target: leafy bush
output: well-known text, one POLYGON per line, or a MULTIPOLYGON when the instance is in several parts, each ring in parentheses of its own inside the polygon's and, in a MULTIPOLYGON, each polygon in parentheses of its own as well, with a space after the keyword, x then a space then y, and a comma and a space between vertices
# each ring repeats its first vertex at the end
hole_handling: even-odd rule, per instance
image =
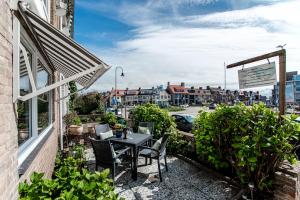
POLYGON ((232 168, 243 184, 252 182, 259 191, 267 190, 272 184, 272 180, 276 168, 286 159, 293 163, 295 158, 294 151, 295 141, 299 140, 300 126, 293 121, 294 116, 289 117, 285 117, 280 121, 278 114, 262 105, 255 105, 250 108, 243 105, 238 105, 231 107, 223 105, 219 106, 214 112, 208 112, 202 111, 195 120, 194 131, 196 142, 197 153, 201 159, 210 162, 216 169, 227 168, 232 168))
POLYGON ((101 172, 92 173, 85 169, 81 167, 83 163, 82 155, 83 151, 82 147, 79 146, 75 148, 77 156, 73 157, 70 156, 63 160, 62 160, 60 155, 56 160, 56 168, 53 179, 44 179, 42 173, 38 173, 34 172, 30 178, 31 183, 24 182, 19 184, 19 195, 21 200, 25 200, 52 199, 60 200, 69 199, 74 199, 78 200, 83 199, 87 200, 100 199, 108 199, 113 200, 118 199, 118 195, 114 191, 112 180, 108 178, 109 173, 108 169, 101 172))
POLYGON ((192 143, 184 138, 182 134, 175 130, 176 131, 172 131, 170 135, 168 144, 167 148, 168 154, 180 154, 187 157, 192 158, 196 157, 195 156, 193 150, 194 149, 192 143))
POLYGON ((79 125, 77 126, 81 125, 81 121, 79 117, 76 112, 70 112, 66 114, 63 118, 64 122, 67 126, 74 125, 79 125))
POLYGON ((76 97, 74 100, 74 110, 78 112, 78 114, 84 115, 85 114, 91 114, 92 112, 93 111, 97 113, 104 113, 105 108, 104 107, 104 96, 97 92, 92 92, 90 93, 84 94, 76 97))
POLYGON ((117 122, 117 118, 115 114, 110 112, 109 113, 105 113, 102 120, 103 122, 110 125, 110 126, 114 126, 117 122))
POLYGON ((152 104, 147 104, 139 106, 138 106, 132 110, 131 111, 131 117, 133 121, 133 126, 134 130, 137 130, 140 121, 141 122, 154 122, 154 138, 158 138, 166 132, 173 132, 175 129, 175 124, 174 120, 169 114, 166 110, 161 109, 158 105, 152 104))

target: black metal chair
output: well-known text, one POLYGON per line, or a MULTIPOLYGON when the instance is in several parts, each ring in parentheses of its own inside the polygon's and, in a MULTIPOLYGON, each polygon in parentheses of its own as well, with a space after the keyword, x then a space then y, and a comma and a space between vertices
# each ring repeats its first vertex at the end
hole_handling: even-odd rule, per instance
POLYGON ((120 157, 121 156, 125 154, 125 152, 129 152, 130 160, 130 166, 132 170, 132 167, 131 148, 129 147, 123 149, 115 152, 113 147, 110 141, 108 140, 98 140, 94 138, 89 137, 90 140, 94 151, 96 162, 95 170, 97 171, 99 166, 100 167, 105 168, 110 168, 113 180, 114 182, 115 180, 115 170, 117 165, 122 163, 121 162, 120 157))
MULTIPOLYGON (((170 134, 165 133, 160 139, 156 141, 152 147, 144 146, 140 146, 139 149, 139 156, 144 157, 146 158, 145 163, 146 166, 147 164, 147 158, 154 159, 156 159, 158 163, 158 168, 160 180, 160 182, 162 182, 162 178, 160 166, 160 159, 164 158, 165 163, 166 171, 168 171, 167 161, 166 154, 166 147, 168 140, 170 134)), ((155 141, 154 139, 153 141, 155 141)))

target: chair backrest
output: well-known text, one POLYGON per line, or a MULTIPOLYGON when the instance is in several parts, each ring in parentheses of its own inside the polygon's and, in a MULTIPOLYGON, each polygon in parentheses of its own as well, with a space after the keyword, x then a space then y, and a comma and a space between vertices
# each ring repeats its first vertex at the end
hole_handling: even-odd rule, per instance
POLYGON ((113 153, 113 148, 109 140, 99 140, 89 137, 90 140, 93 148, 97 164, 110 164, 114 162, 113 153))
POLYGON ((170 134, 169 133, 165 133, 162 138, 162 139, 161 143, 160 148, 159 152, 160 150, 160 154, 165 153, 166 149, 166 147, 170 134))
POLYGON ((154 129, 154 122, 139 122, 139 127, 144 127, 148 128, 151 134, 153 135, 154 129))
POLYGON ((97 135, 101 133, 106 132, 110 130, 111 130, 108 124, 100 124, 95 126, 95 130, 97 135))

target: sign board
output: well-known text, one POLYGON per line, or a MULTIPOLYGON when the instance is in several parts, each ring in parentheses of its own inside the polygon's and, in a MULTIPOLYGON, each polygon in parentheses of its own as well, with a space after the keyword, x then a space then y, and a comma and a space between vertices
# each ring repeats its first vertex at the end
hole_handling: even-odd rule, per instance
POLYGON ((271 63, 265 64, 252 67, 244 69, 238 71, 239 84, 239 88, 241 89, 257 87, 272 85, 276 85, 276 72, 275 61, 271 63))

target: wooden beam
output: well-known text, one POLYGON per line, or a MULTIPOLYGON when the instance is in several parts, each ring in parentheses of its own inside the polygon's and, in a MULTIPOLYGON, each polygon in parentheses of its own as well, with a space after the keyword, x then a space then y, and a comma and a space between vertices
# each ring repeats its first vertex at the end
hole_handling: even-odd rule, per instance
POLYGON ((240 66, 251 63, 262 60, 273 57, 279 56, 285 54, 285 49, 281 49, 283 50, 280 50, 269 53, 255 57, 241 61, 226 66, 227 69, 240 66))

